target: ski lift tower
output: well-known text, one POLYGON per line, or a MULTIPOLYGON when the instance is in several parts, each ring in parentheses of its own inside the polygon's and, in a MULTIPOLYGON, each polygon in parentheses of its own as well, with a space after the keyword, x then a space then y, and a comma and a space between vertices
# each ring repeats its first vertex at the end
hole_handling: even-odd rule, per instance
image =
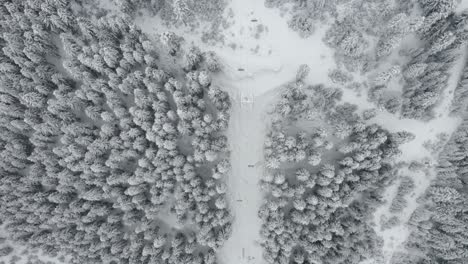
POLYGON ((248 94, 241 93, 240 104, 241 102, 241 107, 246 107, 253 108, 254 99, 253 94, 250 93, 248 94))

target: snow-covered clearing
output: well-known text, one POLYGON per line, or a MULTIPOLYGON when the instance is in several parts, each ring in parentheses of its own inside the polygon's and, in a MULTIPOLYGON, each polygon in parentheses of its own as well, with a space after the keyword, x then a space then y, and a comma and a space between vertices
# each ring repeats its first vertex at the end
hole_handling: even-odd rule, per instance
MULTIPOLYGON (((230 206, 233 211, 235 218, 233 225, 233 233, 224 246, 219 255, 223 264, 252 263, 260 264, 263 262, 261 245, 259 243, 259 234, 261 225, 261 221, 258 216, 258 209, 262 202, 262 194, 258 183, 263 172, 263 144, 267 131, 268 119, 266 111, 269 103, 275 95, 274 93, 268 93, 253 97, 251 102, 244 102, 241 97, 243 96, 242 89, 236 89, 233 87, 231 94, 233 101, 232 113, 229 132, 228 133, 231 151, 232 173, 227 181, 229 187, 228 192, 230 199, 230 206)), ((253 81, 251 85, 256 84, 253 81)))

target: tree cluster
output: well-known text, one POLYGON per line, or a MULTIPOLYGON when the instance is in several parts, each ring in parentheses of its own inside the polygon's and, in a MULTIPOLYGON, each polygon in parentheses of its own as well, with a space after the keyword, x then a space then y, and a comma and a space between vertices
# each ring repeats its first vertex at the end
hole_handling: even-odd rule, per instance
POLYGON ((163 21, 165 21, 182 25, 193 25, 197 24, 199 20, 211 22, 220 20, 227 3, 225 0, 200 0, 196 1, 188 0, 111 0, 123 14, 133 16, 140 11, 149 12, 152 16, 159 15, 163 21))
POLYGON ((415 186, 414 181, 409 177, 403 177, 401 180, 397 189, 397 192, 395 196, 390 205, 389 211, 392 213, 397 213, 402 211, 407 206, 407 202, 406 198, 408 194, 409 194, 414 190, 415 186))
POLYGON ((348 83, 353 81, 353 76, 345 71, 340 69, 335 69, 331 71, 330 71, 328 75, 332 82, 338 84, 344 85, 348 83))
POLYGON ((404 142, 405 137, 397 133, 393 134, 374 124, 365 124, 355 112, 356 108, 347 104, 338 104, 340 92, 321 86, 306 87, 289 84, 278 103, 277 114, 283 118, 283 122, 276 121, 265 145, 265 151, 267 171, 261 182, 262 189, 266 192, 266 198, 258 213, 263 222, 261 232, 265 259, 270 263, 358 263, 379 253, 381 243, 370 223, 372 214, 378 204, 383 203, 382 189, 393 176, 392 162, 399 153, 398 146, 404 142), (301 111, 312 112, 319 112, 324 119, 314 131, 301 129, 297 134, 288 132, 307 116, 296 118, 301 111), (289 109, 299 109, 292 116, 282 110, 289 104, 289 109), (304 111, 302 101, 310 103, 304 111))
POLYGON ((407 244, 408 252, 417 257, 406 263, 447 263, 460 264, 468 262, 468 248, 467 244, 468 224, 468 194, 466 186, 468 178, 466 176, 468 156, 468 132, 467 127, 468 123, 466 119, 452 136, 448 144, 446 145, 439 158, 439 163, 437 169, 437 177, 428 190, 425 197, 425 203, 420 206, 412 215, 410 221, 414 228, 408 239, 407 244))
POLYGON ((129 21, 118 18, 103 17, 97 20, 74 16, 67 1, 60 0, 40 1, 7 1, 0 6, 0 120, 0 219, 4 221, 10 238, 47 253, 62 252, 70 255, 73 263, 216 263, 215 250, 223 244, 230 232, 232 219, 225 196, 224 178, 229 172, 226 138, 223 134, 229 119, 230 102, 227 93, 212 85, 209 73, 190 69, 184 79, 177 79, 159 67, 158 57, 145 35, 129 21), (172 227, 164 221, 166 214, 174 215, 184 228, 172 227))
POLYGON ((399 216, 392 215, 394 216, 389 217, 385 215, 382 215, 380 219, 380 226, 381 231, 382 231, 393 228, 394 227, 400 224, 401 224, 401 220, 397 217, 399 216))
MULTIPOLYGON (((312 35, 315 27, 316 17, 315 12, 319 13, 318 17, 332 14, 333 22, 326 32, 323 41, 330 47, 334 49, 337 62, 351 72, 368 73, 390 58, 395 58, 394 54, 402 43, 411 46, 409 37, 413 36, 417 38, 422 47, 416 48, 407 54, 409 62, 405 61, 400 69, 393 68, 377 76, 372 90, 373 98, 381 107, 394 114, 400 113, 403 117, 426 120, 433 118, 433 109, 441 99, 449 78, 451 67, 458 55, 458 48, 467 38, 466 22, 467 12, 456 13, 456 0, 412 1, 395 1, 383 0, 373 1, 351 0, 341 1, 294 1, 292 11, 292 17, 289 23, 290 27, 297 31, 304 37, 312 35), (383 95, 386 91, 388 81, 396 75, 403 84, 403 101, 400 94, 388 97, 383 95)), ((464 111, 465 105, 464 76, 455 92, 457 96, 454 102, 453 111, 464 111)), ((266 6, 280 6, 291 1, 281 0, 266 0, 266 6)), ((335 82, 346 82, 345 76, 335 72, 329 77, 335 82)))
MULTIPOLYGON (((383 108, 393 114, 400 113, 403 117, 426 120, 434 117, 433 109, 443 97, 442 93, 448 84, 451 68, 458 55, 458 48, 466 39, 468 32, 465 28, 467 21, 467 12, 456 13, 454 1, 432 1, 430 5, 427 1, 418 1, 419 6, 422 10, 422 16, 415 16, 411 10, 404 11, 402 2, 398 4, 399 8, 395 9, 387 15, 385 26, 381 31, 379 40, 376 47, 376 62, 381 61, 391 54, 395 49, 403 41, 405 37, 411 35, 419 39, 421 47, 407 48, 399 52, 400 56, 408 57, 408 61, 401 65, 396 65, 386 71, 379 73, 372 81, 372 87, 369 94, 369 98, 383 108), (392 92, 387 90, 388 83, 395 76, 403 86, 403 94, 388 94, 392 92)), ((457 96, 453 103, 453 112, 463 110, 463 81, 461 81, 456 91, 457 96)))
MULTIPOLYGON (((418 32, 418 34, 425 44, 423 48, 418 49, 413 52, 411 60, 403 70, 403 74, 405 82, 403 95, 404 99, 403 103, 402 116, 407 118, 426 119, 433 117, 433 109, 440 100, 443 92, 447 85, 453 63, 458 56, 457 48, 466 41, 468 34, 466 28, 468 12, 456 13, 455 8, 454 0, 440 0, 430 1, 420 0, 419 3, 423 11, 424 20, 418 32)), ((464 93, 460 89, 457 94, 464 93)))
MULTIPOLYGON (((468 106, 468 56, 465 61, 465 65, 463 69, 461 77, 455 89, 452 101, 450 106, 450 110, 452 115, 462 115, 467 112, 466 111, 468 106)), ((467 49, 468 51, 468 46, 467 49)))
POLYGON ((421 27, 424 20, 419 17, 412 17, 409 13, 411 9, 408 9, 403 12, 395 12, 395 14, 391 16, 379 38, 376 49, 376 55, 378 59, 388 56, 400 45, 402 41, 407 35, 415 32, 421 27))
POLYGON ((333 23, 329 30, 327 30, 324 40, 325 44, 336 50, 335 51, 335 56, 344 62, 346 69, 353 72, 358 71, 368 71, 370 60, 368 53, 369 43, 362 31, 361 31, 354 26, 350 20, 351 15, 342 21, 337 21, 333 23))
POLYGON ((383 0, 373 1, 351 0, 337 3, 340 7, 340 15, 335 18, 331 27, 327 29, 324 40, 326 44, 335 50, 336 60, 343 64, 348 71, 365 73, 374 69, 381 59, 386 57, 392 53, 397 47, 405 36, 414 31, 417 27, 417 22, 408 13, 411 9, 405 10, 400 8, 400 4, 394 3, 394 1, 383 0))
POLYGON ((303 38, 308 38, 315 32, 315 28, 322 22, 327 21, 331 17, 336 16, 336 6, 339 2, 335 0, 326 1, 322 0, 306 1, 280 0, 265 0, 265 6, 269 8, 280 8, 288 4, 293 7, 290 9, 292 15, 288 22, 288 26, 299 34, 303 38))

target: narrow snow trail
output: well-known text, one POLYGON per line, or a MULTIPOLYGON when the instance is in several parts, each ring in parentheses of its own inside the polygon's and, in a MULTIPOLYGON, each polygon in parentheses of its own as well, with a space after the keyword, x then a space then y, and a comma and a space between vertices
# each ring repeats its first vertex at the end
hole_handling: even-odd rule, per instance
POLYGON ((244 91, 251 89, 256 82, 252 82, 248 85, 230 88, 230 95, 233 102, 228 136, 230 144, 231 154, 232 172, 227 180, 229 201, 234 218, 232 234, 218 254, 221 263, 226 264, 252 263, 259 264, 264 263, 260 241, 260 234, 261 220, 258 216, 258 210, 264 198, 258 182, 263 174, 263 145, 267 131, 268 125, 267 111, 276 94, 279 89, 250 98, 251 102, 243 102, 244 91))
POLYGON ((261 247, 258 243, 259 234, 261 223, 257 213, 258 209, 261 204, 262 197, 258 183, 259 179, 262 174, 262 165, 261 167, 263 139, 265 132, 265 125, 260 114, 261 110, 261 106, 254 106, 242 105, 239 99, 240 93, 235 100, 233 105, 229 135, 231 154, 232 172, 228 180, 230 206, 235 217, 233 224, 233 233, 224 246, 220 256, 223 264, 238 263, 248 263, 249 258, 257 264, 262 258, 262 252, 261 247))

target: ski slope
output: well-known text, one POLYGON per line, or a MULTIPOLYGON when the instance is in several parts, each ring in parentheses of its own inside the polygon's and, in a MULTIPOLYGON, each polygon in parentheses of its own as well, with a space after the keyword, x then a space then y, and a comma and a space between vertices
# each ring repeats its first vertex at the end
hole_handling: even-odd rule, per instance
POLYGON ((274 93, 263 94, 253 97, 247 102, 241 98, 246 96, 238 89, 232 91, 231 96, 233 103, 230 127, 228 134, 230 144, 231 154, 232 173, 229 178, 227 183, 229 187, 228 191, 230 207, 235 217, 233 225, 233 233, 219 253, 221 263, 226 264, 249 263, 262 264, 263 260, 259 234, 261 225, 261 221, 257 215, 258 210, 263 200, 261 191, 258 184, 263 171, 263 144, 267 131, 268 122, 267 111, 268 106, 274 96, 274 93))

